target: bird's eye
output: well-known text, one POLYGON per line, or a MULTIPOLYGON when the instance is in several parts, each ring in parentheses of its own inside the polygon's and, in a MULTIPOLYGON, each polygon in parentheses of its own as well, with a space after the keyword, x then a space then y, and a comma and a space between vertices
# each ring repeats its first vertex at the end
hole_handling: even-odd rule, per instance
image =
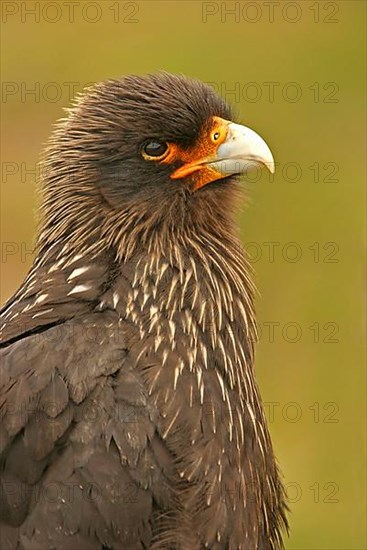
POLYGON ((157 140, 151 140, 144 143, 142 147, 142 156, 147 160, 160 160, 164 158, 168 152, 168 144, 164 142, 157 140))
POLYGON ((217 132, 213 133, 212 137, 213 141, 217 141, 218 140, 220 136, 220 132, 217 132))

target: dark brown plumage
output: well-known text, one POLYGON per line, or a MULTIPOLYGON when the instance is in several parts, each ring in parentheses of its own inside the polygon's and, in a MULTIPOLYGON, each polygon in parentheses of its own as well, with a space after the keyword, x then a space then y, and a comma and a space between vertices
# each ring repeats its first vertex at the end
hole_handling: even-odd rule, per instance
MULTIPOLYGON (((228 107, 207 85, 178 76, 164 74, 105 82, 90 89, 57 127, 44 157, 42 218, 35 262, 22 287, 4 307, 1 379, 1 549, 171 549, 281 549, 282 530, 287 526, 285 500, 254 375, 253 362, 256 333, 250 272, 232 221, 240 168, 233 168, 225 151, 242 130, 227 122, 232 118, 228 107)), ((246 162, 272 162, 257 136, 263 157, 246 153, 246 162)))

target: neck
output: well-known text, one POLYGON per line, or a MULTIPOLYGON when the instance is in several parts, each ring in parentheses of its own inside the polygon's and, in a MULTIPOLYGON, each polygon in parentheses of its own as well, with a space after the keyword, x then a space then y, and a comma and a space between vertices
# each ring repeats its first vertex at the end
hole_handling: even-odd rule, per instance
MULTIPOLYGON (((226 247, 240 249, 232 219, 238 193, 237 183, 230 180, 195 193, 185 190, 174 190, 168 198, 161 195, 158 189, 156 196, 141 197, 137 200, 125 200, 117 205, 103 190, 103 184, 99 187, 89 182, 83 183, 83 174, 75 175, 75 182, 58 177, 53 177, 51 170, 43 188, 44 199, 41 207, 42 221, 38 239, 39 256, 70 257, 81 254, 94 258, 110 250, 115 252, 117 261, 126 261, 139 249, 148 252, 162 252, 176 246, 185 247, 185 240, 198 243, 198 254, 206 252, 199 247, 211 242, 226 242, 226 247)), ((242 256, 239 249, 237 256, 242 256)))
POLYGON ((197 348, 199 332, 213 353, 220 353, 218 364, 223 365, 223 376, 228 379, 230 386, 244 389, 245 369, 252 369, 254 343, 256 339, 256 329, 253 306, 254 287, 250 278, 250 269, 232 224, 221 208, 200 208, 200 202, 195 212, 187 207, 184 213, 182 202, 161 218, 144 216, 144 208, 137 213, 133 208, 108 221, 115 227, 119 224, 119 231, 115 233, 115 240, 108 244, 114 251, 117 274, 114 282, 102 298, 102 307, 113 309, 139 327, 140 337, 149 336, 159 343, 163 334, 171 334, 171 344, 175 345, 174 331, 184 335, 185 346, 194 353, 189 361, 206 363, 207 351, 197 348), (230 358, 225 351, 230 348, 233 354, 230 358))
MULTIPOLYGON (((119 303, 120 314, 125 314, 125 308, 136 302, 141 312, 156 308, 172 316, 185 309, 198 321, 198 330, 209 331, 212 349, 219 345, 225 349, 222 339, 227 340, 234 330, 240 334, 239 343, 245 338, 246 343, 234 352, 238 357, 242 356, 241 365, 251 365, 253 360, 253 344, 256 339, 256 330, 253 307, 254 288, 250 276, 250 270, 231 219, 234 185, 232 181, 198 193, 175 193, 169 203, 154 207, 151 198, 139 202, 139 211, 135 202, 127 202, 117 210, 89 193, 83 201, 64 201, 48 192, 44 206, 45 221, 40 237, 37 265, 56 265, 56 269, 64 272, 66 280, 77 266, 102 265, 106 277, 90 284, 88 278, 90 271, 79 270, 81 275, 71 279, 76 286, 88 285, 95 289, 94 303, 99 301, 114 309, 119 303), (126 278, 132 284, 131 295, 127 296, 121 285, 126 278), (81 203, 76 214, 75 205, 81 203)), ((237 368, 228 366, 228 373, 233 376, 237 368)))

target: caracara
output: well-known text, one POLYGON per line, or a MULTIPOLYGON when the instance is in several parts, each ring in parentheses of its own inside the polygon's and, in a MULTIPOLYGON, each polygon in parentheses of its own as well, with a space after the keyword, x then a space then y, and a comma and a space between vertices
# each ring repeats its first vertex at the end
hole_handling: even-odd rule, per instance
POLYGON ((282 548, 282 531, 287 529, 285 498, 254 373, 254 348, 256 329, 253 304, 254 288, 233 220, 240 173, 258 162, 273 172, 275 163, 267 144, 253 131, 232 121, 230 108, 207 85, 187 78, 164 73, 152 76, 130 76, 101 83, 88 90, 56 128, 46 150, 42 166, 42 191, 41 220, 34 264, 20 289, 2 310, 1 417, 1 550, 52 550, 219 549, 266 550, 282 548))

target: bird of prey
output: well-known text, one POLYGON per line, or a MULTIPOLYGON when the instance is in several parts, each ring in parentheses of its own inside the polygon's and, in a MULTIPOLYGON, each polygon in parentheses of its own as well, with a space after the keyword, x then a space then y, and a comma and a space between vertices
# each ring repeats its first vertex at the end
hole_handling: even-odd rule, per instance
POLYGON ((182 76, 163 73, 145 76, 128 76, 93 86, 77 101, 53 132, 42 161, 41 216, 35 261, 23 285, 2 309, 1 412, 1 550, 62 550, 209 549, 275 550, 283 547, 282 535, 287 529, 287 505, 254 373, 254 346, 256 335, 252 276, 235 229, 233 214, 240 185, 239 174, 255 163, 274 171, 274 159, 265 141, 254 131, 233 121, 230 108, 208 85, 182 76))

